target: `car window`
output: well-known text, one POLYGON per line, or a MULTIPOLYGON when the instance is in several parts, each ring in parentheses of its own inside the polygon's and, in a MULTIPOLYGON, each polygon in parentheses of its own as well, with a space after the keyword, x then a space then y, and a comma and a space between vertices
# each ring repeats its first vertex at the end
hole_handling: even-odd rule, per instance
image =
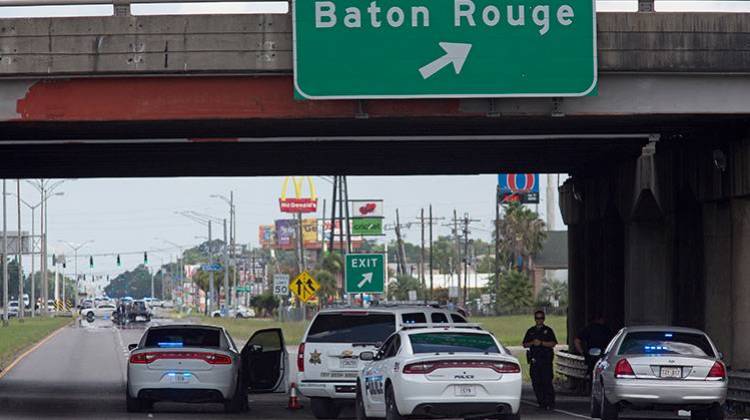
POLYGON ((393 357, 397 354, 400 347, 400 341, 401 343, 400 337, 399 335, 395 335, 391 341, 389 346, 386 350, 383 357, 385 359, 393 357))
POLYGON ((313 343, 320 343, 324 342, 333 343, 381 343, 395 332, 395 318, 393 314, 358 312, 350 313, 324 313, 317 316, 311 326, 305 341, 313 343))
POLYGON ((606 348, 605 350, 604 348, 603 354, 609 354, 617 341, 618 341, 622 334, 622 331, 620 331, 609 343, 606 348))
POLYGON ((402 321, 404 324, 427 323, 425 314, 421 312, 415 313, 406 313, 402 314, 402 321))
POLYGON ((190 347, 200 347, 221 348, 220 330, 209 328, 159 328, 157 329, 149 330, 147 334, 144 346, 149 347, 173 348, 190 347))
POLYGON ((654 355, 658 354, 669 355, 698 356, 704 356, 715 357, 713 350, 706 336, 702 334, 670 332, 664 331, 652 331, 648 332, 631 332, 626 335, 618 351, 618 355, 654 355))
POLYGON ((451 314, 451 318, 453 323, 467 323, 466 319, 460 315, 456 314, 451 314))
POLYGON ((393 335, 387 339, 383 344, 378 351, 378 358, 380 359, 384 358, 386 353, 388 353, 397 335, 393 335))
POLYGON ((434 323, 448 323, 448 320, 446 315, 445 314, 436 312, 431 314, 431 322, 434 323))
POLYGON ((414 354, 426 353, 501 353, 493 338, 487 334, 460 333, 452 332, 440 332, 438 333, 429 333, 411 334, 409 337, 412 347, 414 354))

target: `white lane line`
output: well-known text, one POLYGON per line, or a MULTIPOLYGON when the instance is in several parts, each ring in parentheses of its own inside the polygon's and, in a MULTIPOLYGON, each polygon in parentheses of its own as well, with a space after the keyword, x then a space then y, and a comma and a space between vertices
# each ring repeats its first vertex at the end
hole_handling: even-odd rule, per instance
POLYGON ((121 351, 123 352, 123 358, 118 358, 119 360, 120 369, 123 379, 123 383, 127 383, 127 372, 125 360, 127 360, 129 353, 126 348, 123 341, 119 328, 111 327, 114 329, 116 338, 121 351))
MULTIPOLYGON (((552 411, 569 416, 577 418, 593 420, 593 418, 591 417, 575 413, 565 410, 557 409, 553 409, 552 411)), ((527 400, 521 400, 521 402, 527 405, 532 406, 537 406, 537 404, 527 400)))

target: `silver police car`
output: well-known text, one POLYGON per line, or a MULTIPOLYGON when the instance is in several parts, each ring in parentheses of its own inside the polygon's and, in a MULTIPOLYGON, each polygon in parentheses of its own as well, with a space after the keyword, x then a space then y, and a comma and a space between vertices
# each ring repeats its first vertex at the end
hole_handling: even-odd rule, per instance
POLYGON ((727 373, 721 354, 707 335, 700 330, 665 326, 641 326, 622 328, 605 349, 590 349, 589 355, 601 358, 594 367, 591 400, 591 416, 605 420, 616 420, 623 408, 652 410, 689 410, 693 419, 719 420, 724 418, 723 406, 727 391, 727 373))

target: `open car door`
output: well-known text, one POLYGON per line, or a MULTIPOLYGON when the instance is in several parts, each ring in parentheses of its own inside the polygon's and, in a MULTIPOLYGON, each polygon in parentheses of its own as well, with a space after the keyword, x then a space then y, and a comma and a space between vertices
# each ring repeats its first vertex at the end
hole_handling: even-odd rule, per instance
POLYGON ((281 329, 277 328, 257 330, 243 348, 241 354, 243 378, 248 387, 248 393, 261 393, 286 392, 288 387, 289 365, 289 359, 281 329))

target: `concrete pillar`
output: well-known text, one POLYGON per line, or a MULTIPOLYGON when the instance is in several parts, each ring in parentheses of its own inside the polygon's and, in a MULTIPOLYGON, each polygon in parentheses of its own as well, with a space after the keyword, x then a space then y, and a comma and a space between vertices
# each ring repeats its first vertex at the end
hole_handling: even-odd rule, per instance
POLYGON ((732 311, 732 328, 733 339, 731 355, 732 369, 745 369, 750 368, 750 314, 747 307, 750 303, 750 198, 732 198, 731 202, 732 238, 731 244, 732 248, 732 291, 725 299, 731 301, 732 311))
POLYGON ((703 215, 704 257, 704 266, 705 314, 704 329, 727 358, 727 362, 731 364, 734 334, 732 328, 727 327, 732 325, 733 311, 730 296, 732 296, 732 233, 731 206, 729 200, 704 203, 702 211, 703 215))
POLYGON ((672 247, 670 231, 666 219, 654 220, 632 221, 626 225, 625 232, 625 305, 624 316, 626 325, 663 324, 672 324, 672 298, 671 289, 672 267, 672 247))

